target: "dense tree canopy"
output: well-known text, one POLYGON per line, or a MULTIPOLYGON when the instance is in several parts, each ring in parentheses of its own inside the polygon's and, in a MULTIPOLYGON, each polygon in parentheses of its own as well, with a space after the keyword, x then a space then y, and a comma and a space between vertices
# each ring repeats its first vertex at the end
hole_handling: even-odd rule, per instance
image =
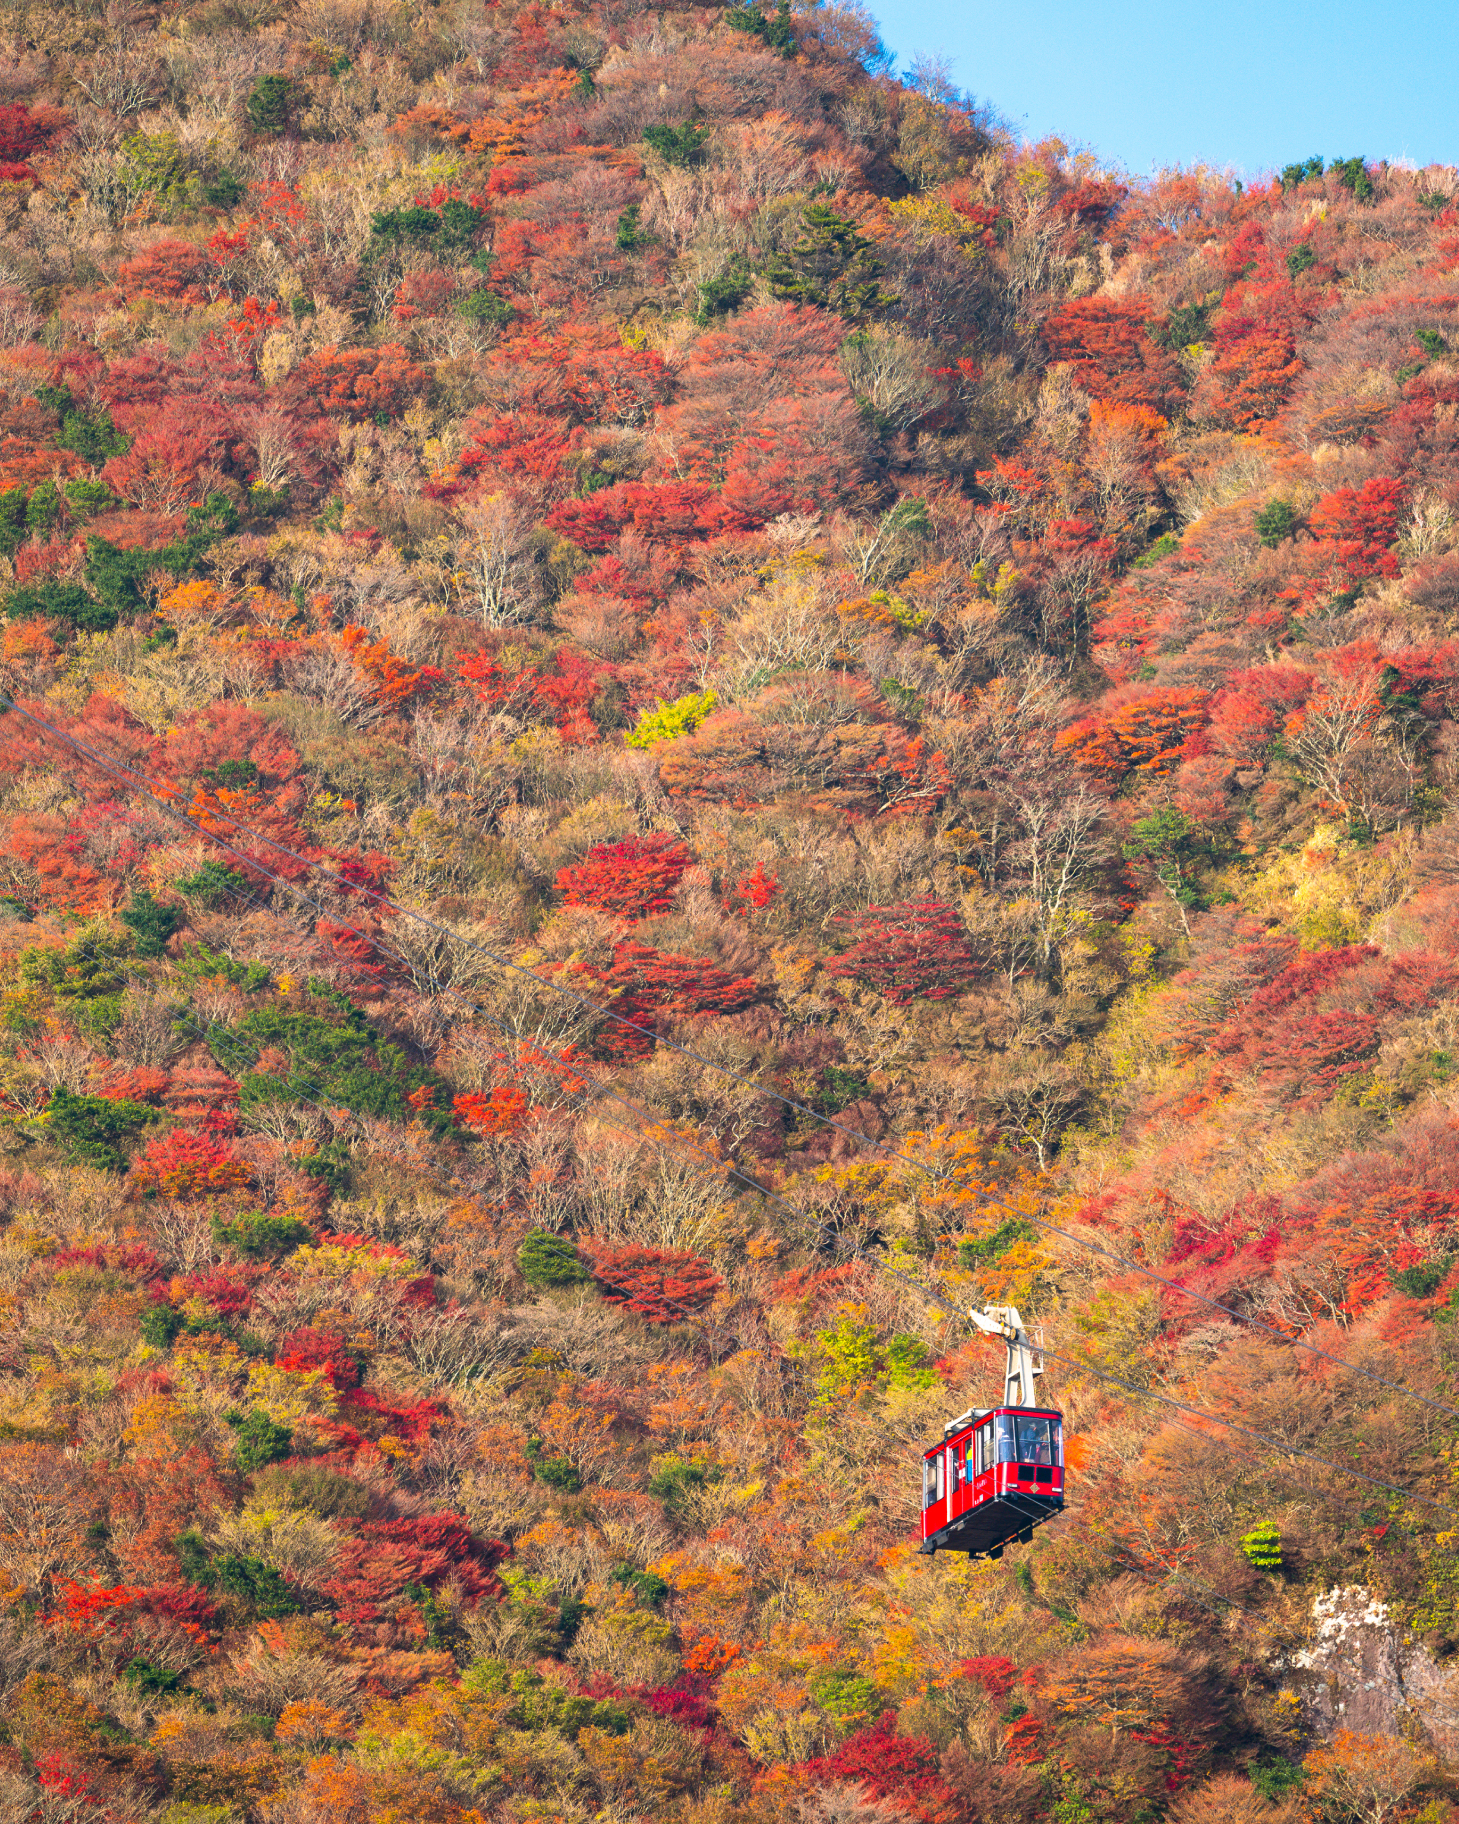
POLYGON ((1205 168, 1132 183, 1055 141, 1023 145, 928 65, 901 84, 859 5, 293 1, 199 4, 8 12, 0 48, 0 1818, 179 1824, 779 1824, 1447 1824, 1459 1795, 1446 1669, 1456 1646, 1454 1314, 1459 1310, 1459 176, 1310 158, 1246 189, 1205 168), (1041 1326, 1069 1433, 1070 1509, 998 1564, 916 1556, 920 1456, 950 1414, 994 1398, 1001 1361, 949 1312, 1013 1302, 1041 1326), (1355 1628, 1394 1671, 1346 1688, 1355 1628))

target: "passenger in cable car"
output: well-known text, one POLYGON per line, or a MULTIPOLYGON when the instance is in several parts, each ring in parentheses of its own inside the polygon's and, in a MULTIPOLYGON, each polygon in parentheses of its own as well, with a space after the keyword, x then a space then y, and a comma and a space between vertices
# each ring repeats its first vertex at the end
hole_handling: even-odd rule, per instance
POLYGON ((1018 1444, 1017 1461, 1024 1464, 1048 1465, 1054 1461, 1050 1419, 1041 1416, 1029 1417, 1020 1416, 1017 1420, 1018 1444))

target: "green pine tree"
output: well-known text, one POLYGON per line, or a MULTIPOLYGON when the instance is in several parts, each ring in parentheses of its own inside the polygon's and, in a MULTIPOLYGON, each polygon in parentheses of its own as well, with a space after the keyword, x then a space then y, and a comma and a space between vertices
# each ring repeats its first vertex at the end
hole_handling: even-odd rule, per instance
POLYGON ((854 223, 835 214, 825 203, 810 203, 802 210, 801 231, 796 240, 772 262, 766 275, 773 295, 780 300, 832 310, 849 321, 859 321, 896 303, 896 296, 883 290, 879 281, 885 268, 871 241, 861 234, 854 223))

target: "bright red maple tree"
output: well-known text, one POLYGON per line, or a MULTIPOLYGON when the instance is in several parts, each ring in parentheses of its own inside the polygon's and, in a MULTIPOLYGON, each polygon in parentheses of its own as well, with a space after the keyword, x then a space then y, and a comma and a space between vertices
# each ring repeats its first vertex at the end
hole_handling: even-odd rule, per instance
POLYGON ((657 832, 644 836, 631 836, 619 842, 592 845, 581 863, 560 869, 555 882, 567 905, 586 905, 633 920, 662 913, 672 906, 674 891, 693 858, 681 840, 669 833, 657 832))
POLYGON ((704 1261, 689 1251, 658 1249, 634 1245, 615 1247, 582 1238, 577 1245, 606 1301, 632 1312, 651 1325, 683 1323, 708 1307, 723 1284, 721 1277, 704 1261))

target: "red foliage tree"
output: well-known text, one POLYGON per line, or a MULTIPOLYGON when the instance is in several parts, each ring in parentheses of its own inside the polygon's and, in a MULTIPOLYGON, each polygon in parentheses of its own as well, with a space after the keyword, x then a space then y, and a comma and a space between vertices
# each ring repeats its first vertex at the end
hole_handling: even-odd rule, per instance
POLYGON ((208 1135, 177 1130, 149 1141, 133 1162, 129 1180, 137 1191, 175 1198, 217 1195, 249 1184, 253 1177, 248 1167, 208 1135))
POLYGON ((494 475, 505 482, 531 481, 543 486, 564 485, 563 462, 571 443, 571 427, 561 418, 526 408, 504 413, 477 412, 467 419, 462 431, 467 441, 457 460, 425 487, 430 497, 446 497, 461 491, 462 482, 494 475))
POLYGON ((881 1718, 849 1738, 831 1754, 804 1762, 802 1771, 817 1783, 861 1785, 877 1797, 889 1798, 906 1807, 912 1816, 928 1821, 955 1817, 960 1811, 953 1793, 940 1776, 941 1754, 929 1738, 898 1735, 894 1711, 888 1711, 881 1718))
POLYGON ((695 481, 723 482, 736 452, 743 468, 756 456, 772 456, 788 434, 820 445, 823 460, 817 472, 802 471, 795 493, 827 498, 855 485, 869 456, 869 445, 849 388, 835 357, 844 332, 821 312, 776 303, 742 314, 729 326, 699 336, 691 347, 681 373, 679 396, 661 421, 673 440, 677 460, 695 481))
POLYGON ((594 741, 598 732, 587 711, 615 670, 611 665, 595 664, 565 645, 546 657, 510 673, 484 650, 458 658, 458 677, 482 703, 493 709, 527 719, 540 717, 556 726, 569 746, 594 741))
POLYGON ((445 672, 434 666, 415 666, 392 653, 386 638, 371 639, 366 628, 351 624, 343 628, 340 639, 359 670, 370 683, 374 702, 391 712, 402 712, 418 701, 430 696, 445 678, 445 672))
POLYGON ((978 977, 981 972, 959 915, 953 907, 933 896, 842 916, 835 921, 852 934, 854 943, 830 965, 830 974, 864 981, 896 1005, 903 1006, 918 998, 940 1001, 963 993, 978 977))
POLYGON ((326 948, 336 972, 336 978, 347 991, 377 991, 386 978, 387 966, 381 959, 381 952, 372 934, 371 922, 345 924, 322 917, 316 922, 315 934, 326 948))
POLYGON ((1043 335, 1053 360, 1070 363, 1079 384, 1097 398, 1119 404, 1141 406, 1166 415, 1180 399, 1184 389, 1179 362, 1150 339, 1148 307, 1140 302, 1089 297, 1068 300, 1044 322, 1043 335))
POLYGON ((607 551, 625 529, 632 528, 647 538, 664 541, 705 540, 746 524, 745 518, 723 502, 711 488, 691 483, 647 483, 629 482, 596 491, 585 498, 564 501, 548 515, 545 523, 591 553, 607 551))
POLYGON ((988 1695, 997 1701, 1005 1699, 1010 1691, 1016 1671, 1013 1660, 1000 1656, 979 1656, 963 1660, 960 1668, 964 1676, 982 1685, 988 1695))
POLYGON ((0 107, 0 162, 13 163, 28 160, 32 154, 46 146, 69 125, 69 117, 60 109, 42 103, 31 106, 10 104, 0 107))
POLYGON ((182 1634, 203 1646, 220 1627, 219 1611, 202 1590, 189 1584, 90 1586, 69 1582, 63 1586, 58 1608, 47 1618, 50 1624, 88 1641, 120 1644, 129 1640, 139 1619, 150 1615, 174 1623, 182 1634))
POLYGON ((519 1132, 532 1110, 525 1092, 513 1085, 500 1084, 488 1093, 477 1092, 453 1097, 452 1106, 457 1120, 472 1131, 485 1136, 504 1136, 519 1132))
POLYGON ((349 1349, 347 1340, 341 1332, 326 1329, 302 1328, 288 1333, 278 1343, 275 1358, 276 1366, 296 1372, 323 1371, 331 1386, 340 1392, 359 1388, 363 1373, 359 1360, 349 1349))
POLYGON ((461 1515, 447 1512, 415 1518, 365 1524, 343 1544, 334 1561, 332 1574, 319 1585, 348 1628, 368 1627, 390 1615, 411 1588, 433 1590, 450 1581, 470 1603, 502 1596, 502 1586, 492 1572, 508 1549, 498 1541, 478 1538, 461 1515))
POLYGON ((1198 395, 1205 415, 1242 431, 1276 418, 1303 369, 1296 345, 1305 315, 1291 286, 1282 280, 1263 285, 1235 285, 1225 299, 1214 330, 1215 358, 1203 373, 1198 395))
POLYGON ((672 394, 674 380, 659 352, 627 349, 614 326, 591 323, 571 323, 547 333, 540 324, 508 339, 486 359, 485 374, 509 396, 514 410, 530 409, 577 424, 602 423, 640 423, 672 394))
POLYGON ((334 344, 309 357, 289 378, 283 389, 288 404, 308 405, 328 417, 354 421, 399 415, 410 401, 429 389, 430 373, 413 361, 403 345, 388 343, 373 347, 342 348, 334 344))
POLYGON ((1399 513, 1404 491, 1402 482, 1388 476, 1370 478, 1360 488, 1344 487, 1326 495, 1308 512, 1307 525, 1316 540, 1322 557, 1336 566, 1348 584, 1369 577, 1398 575, 1398 558, 1392 548, 1397 538, 1399 513))
POLYGON ((131 259, 123 261, 118 268, 119 281, 125 293, 132 297, 151 297, 195 304, 210 301, 218 292, 221 276, 219 267, 211 252, 193 243, 167 237, 155 243, 131 259))
POLYGON ((593 845, 581 863, 560 870, 555 881, 567 905, 586 905, 633 920, 669 911, 680 879, 693 860, 689 850, 672 834, 658 832, 645 836, 632 836, 619 842, 593 845))
POLYGON ((110 908, 118 884, 77 856, 74 830, 63 817, 39 813, 14 815, 0 838, 0 852, 19 865, 19 876, 28 897, 38 904, 61 908, 73 913, 89 914, 110 908))
POLYGON ((755 868, 743 874, 725 894, 725 908, 747 919, 755 912, 767 909, 783 890, 778 875, 771 871, 766 871, 763 861, 757 861, 755 868))
POLYGON ((700 959, 661 951, 629 940, 616 946, 610 966, 595 977, 602 986, 619 991, 609 1006, 613 1016, 597 1036, 597 1051, 606 1058, 625 1059, 647 1056, 654 1048, 655 1015, 661 1012, 677 1017, 742 1011, 759 997, 760 988, 754 977, 738 976, 700 959))
POLYGON ((605 1300, 632 1312, 648 1323, 664 1325, 682 1322, 708 1307, 724 1282, 705 1261, 687 1251, 654 1249, 632 1245, 617 1248, 590 1240, 580 1240, 578 1245, 605 1300))
POLYGON ((235 701, 223 700, 191 712, 168 730, 163 751, 163 764, 167 777, 178 782, 210 783, 225 769, 245 763, 257 778, 273 784, 291 778, 299 766, 299 758, 284 732, 257 712, 235 701))
POLYGON ((217 478, 218 464, 224 455, 228 426, 220 420, 216 407, 208 410, 201 402, 175 398, 166 401, 137 433, 127 453, 110 458, 102 469, 103 478, 121 498, 141 508, 169 515, 198 503, 217 478))
POLYGON ((0 776, 14 777, 23 772, 39 769, 61 771, 93 802, 112 800, 128 789, 126 774, 119 778, 116 769, 145 773, 157 746, 151 731, 116 702, 96 692, 78 716, 57 715, 53 705, 21 698, 21 704, 44 722, 54 725, 61 735, 70 735, 88 751, 80 754, 43 726, 14 719, 0 748, 0 776))
POLYGON ((1184 756, 1189 739, 1207 720, 1208 692, 1182 687, 1143 691, 1118 704, 1080 719, 1056 738, 1055 751, 1069 755, 1079 766, 1115 781, 1133 771, 1160 775, 1170 772, 1184 756))
POLYGON ((163 1104, 174 1118, 186 1125, 219 1134, 232 1134, 237 1126, 238 1084, 209 1061, 175 1070, 163 1097, 163 1104))

